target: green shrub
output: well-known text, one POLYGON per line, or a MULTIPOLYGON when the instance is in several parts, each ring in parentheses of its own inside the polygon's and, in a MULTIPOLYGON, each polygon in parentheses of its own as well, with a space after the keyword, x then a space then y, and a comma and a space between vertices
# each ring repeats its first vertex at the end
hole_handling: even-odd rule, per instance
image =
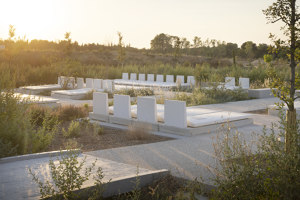
MULTIPOLYGON (((265 128, 262 135, 258 135, 250 141, 246 139, 238 132, 233 132, 228 129, 225 130, 217 141, 215 150, 218 165, 215 167, 216 173, 215 183, 217 188, 212 193, 213 199, 299 199, 300 195, 300 145, 294 146, 289 153, 285 151, 283 138, 287 129, 286 123, 282 114, 280 125, 273 127, 269 133, 265 128), (275 128, 279 128, 278 132, 275 128)), ((297 142, 300 138, 298 126, 297 142)))
MULTIPOLYGON (((61 153, 60 157, 56 159, 59 161, 57 165, 53 160, 49 161, 50 172, 52 181, 46 179, 43 183, 37 174, 29 168, 29 173, 32 177, 33 181, 39 185, 40 190, 41 198, 46 198, 63 199, 67 200, 72 199, 81 199, 80 193, 73 192, 76 190, 80 190, 84 182, 86 182, 91 177, 92 171, 95 167, 96 161, 91 164, 92 165, 85 168, 83 167, 86 162, 86 156, 80 162, 78 159, 79 155, 79 151, 68 150, 67 152, 61 153)), ((103 189, 102 180, 104 177, 103 172, 101 167, 98 167, 96 175, 94 177, 96 188, 89 196, 94 199, 98 199, 102 197, 103 189)))
POLYGON ((80 123, 77 121, 71 121, 70 125, 69 126, 67 131, 64 129, 62 130, 63 134, 64 137, 68 138, 79 137, 80 135, 81 130, 80 127, 80 123))
POLYGON ((133 89, 126 89, 115 91, 115 94, 128 95, 131 97, 144 96, 150 96, 154 95, 154 91, 150 89, 135 89, 131 88, 133 89))

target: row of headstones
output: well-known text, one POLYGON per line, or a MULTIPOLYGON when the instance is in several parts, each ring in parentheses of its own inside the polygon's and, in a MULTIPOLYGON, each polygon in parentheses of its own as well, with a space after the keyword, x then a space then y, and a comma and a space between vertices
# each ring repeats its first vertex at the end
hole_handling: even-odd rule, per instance
MULTIPOLYGON (((164 105, 164 125, 168 126, 180 128, 187 128, 187 123, 186 102, 184 101, 169 100, 165 100, 164 105)), ((137 97, 137 120, 141 122, 147 122, 145 123, 155 124, 158 122, 157 117, 157 107, 155 98, 147 97, 137 97)), ((130 95, 114 95, 114 106, 113 111, 114 117, 125 119, 131 119, 131 110, 130 95)), ((107 116, 109 115, 108 98, 108 94, 104 93, 95 92, 93 95, 93 114, 103 115, 107 116)))
MULTIPOLYGON (((239 86, 244 89, 249 89, 250 87, 250 82, 249 78, 244 78, 240 77, 239 80, 239 86)), ((235 77, 225 77, 225 87, 227 86, 231 87, 229 86, 235 86, 235 77)))
MULTIPOLYGON (((122 80, 133 80, 137 80, 137 74, 135 73, 130 73, 130 79, 129 78, 129 74, 127 73, 122 73, 122 80)), ((185 83, 184 75, 177 75, 176 78, 176 83, 185 83)), ((190 84, 195 85, 195 80, 194 76, 187 76, 187 83, 190 84)), ((166 82, 170 83, 174 83, 174 75, 166 75, 166 82)), ((164 82, 164 75, 160 74, 157 74, 156 77, 156 82, 164 82)), ((152 82, 154 82, 155 76, 154 74, 147 74, 147 81, 152 82)), ((138 74, 138 80, 141 81, 146 81, 146 75, 144 74, 138 74)))
POLYGON ((72 86, 72 88, 82 89, 83 88, 102 89, 104 90, 111 91, 113 90, 113 82, 112 80, 94 79, 90 78, 86 78, 86 83, 85 85, 84 78, 76 78, 76 85, 75 82, 75 78, 73 77, 69 77, 61 76, 59 77, 58 78, 58 84, 63 86, 66 82, 67 85, 71 84, 72 86))

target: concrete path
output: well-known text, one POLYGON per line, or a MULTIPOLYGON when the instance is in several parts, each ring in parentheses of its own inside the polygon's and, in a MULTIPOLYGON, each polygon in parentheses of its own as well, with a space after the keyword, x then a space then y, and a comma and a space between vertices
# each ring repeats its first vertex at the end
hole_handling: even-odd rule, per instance
MULTIPOLYGON (((51 180, 49 165, 49 160, 52 158, 48 156, 46 157, 33 159, 8 162, 2 162, 0 165, 0 200, 10 199, 8 200, 31 199, 39 199, 40 195, 38 185, 32 181, 32 177, 28 172, 29 167, 44 183, 44 180, 51 180)), ((124 189, 129 189, 128 185, 132 185, 137 173, 141 176, 141 184, 145 184, 151 182, 151 175, 156 176, 159 174, 165 174, 167 170, 154 171, 138 167, 138 165, 131 165, 119 163, 101 158, 97 158, 93 156, 84 154, 80 154, 77 160, 81 161, 86 155, 86 162, 83 169, 92 165, 93 162, 97 159, 96 165, 89 180, 85 182, 82 188, 90 187, 94 185, 93 177, 96 173, 98 167, 102 168, 104 175, 103 182, 109 182, 114 186, 107 189, 110 194, 117 194, 124 189), (146 180, 142 179, 147 176, 146 180)), ((54 164, 58 164, 57 159, 54 164)))

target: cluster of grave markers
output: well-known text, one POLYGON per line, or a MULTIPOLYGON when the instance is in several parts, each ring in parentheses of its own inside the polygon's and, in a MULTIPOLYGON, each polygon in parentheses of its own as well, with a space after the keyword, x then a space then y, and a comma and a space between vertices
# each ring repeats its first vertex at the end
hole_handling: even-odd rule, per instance
POLYGON ((84 78, 76 78, 76 84, 75 82, 75 78, 73 77, 68 77, 62 76, 58 77, 58 84, 60 85, 64 85, 66 80, 69 88, 69 84, 73 84, 71 88, 83 89, 81 88, 90 88, 98 90, 102 90, 111 92, 113 91, 113 87, 114 85, 113 80, 98 79, 86 78, 86 83, 84 82, 84 78))
MULTIPOLYGON (((126 120, 132 120, 131 114, 130 95, 114 95, 114 99, 113 116, 109 116, 108 97, 107 93, 94 92, 93 95, 93 116, 97 116, 97 120, 111 122, 110 118, 114 117, 119 118, 126 120)), ((187 128, 187 122, 186 101, 165 100, 164 109, 164 125, 167 126, 179 128, 187 128)), ((157 108, 156 99, 152 97, 137 97, 137 121, 151 124, 158 125, 157 112, 157 108)), ((91 119, 95 118, 90 115, 91 119)))
MULTIPOLYGON (((243 89, 249 89, 250 87, 250 82, 249 78, 244 78, 240 77, 239 80, 239 86, 243 89)), ((225 85, 224 83, 225 88, 235 87, 235 77, 225 77, 225 85)))
POLYGON ((174 81, 174 75, 166 75, 166 81, 164 81, 164 75, 160 74, 157 74, 156 77, 156 82, 155 79, 155 75, 153 74, 147 74, 147 81, 146 79, 146 75, 144 74, 138 74, 138 80, 137 78, 137 74, 135 73, 130 73, 130 78, 128 73, 122 73, 122 80, 141 81, 153 82, 160 83, 166 82, 167 83, 178 83, 182 84, 195 85, 195 80, 194 76, 187 76, 187 83, 185 83, 185 79, 184 75, 177 75, 176 77, 176 81, 174 81))

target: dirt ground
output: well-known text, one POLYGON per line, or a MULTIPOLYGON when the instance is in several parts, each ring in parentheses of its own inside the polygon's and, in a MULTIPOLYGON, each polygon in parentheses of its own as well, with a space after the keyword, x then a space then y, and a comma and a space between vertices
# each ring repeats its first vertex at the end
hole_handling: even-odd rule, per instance
MULTIPOLYGON (((143 144, 159 142, 163 141, 172 140, 172 138, 163 137, 147 133, 143 130, 137 130, 139 129, 134 130, 132 129, 128 131, 111 128, 106 127, 102 127, 101 133, 99 134, 94 131, 92 127, 86 127, 81 125, 79 137, 74 137, 68 138, 64 137, 62 131, 59 131, 54 137, 52 144, 49 146, 48 151, 62 150, 68 148, 80 148, 83 152, 113 148, 143 144)), ((61 127, 67 129, 70 123, 66 123, 61 127)))

